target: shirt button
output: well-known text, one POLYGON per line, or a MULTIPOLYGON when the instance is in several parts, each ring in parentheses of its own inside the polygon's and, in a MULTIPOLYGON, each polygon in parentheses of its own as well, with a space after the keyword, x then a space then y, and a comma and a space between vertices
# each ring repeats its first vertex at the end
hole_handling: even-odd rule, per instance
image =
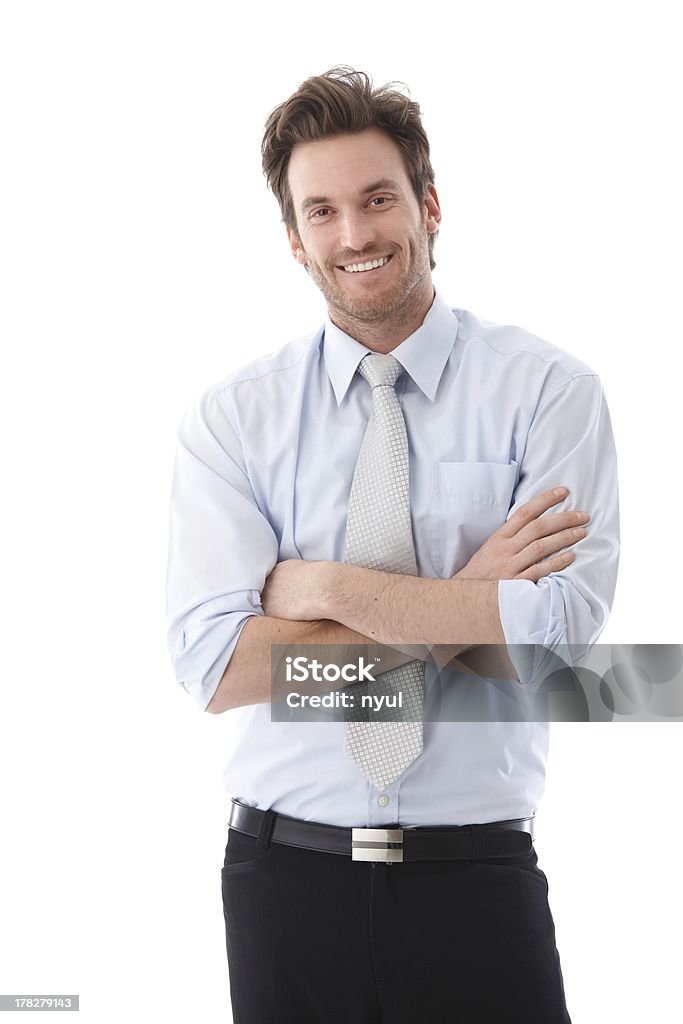
POLYGON ((382 807, 386 807, 390 802, 390 797, 386 795, 383 795, 378 798, 378 804, 382 807))

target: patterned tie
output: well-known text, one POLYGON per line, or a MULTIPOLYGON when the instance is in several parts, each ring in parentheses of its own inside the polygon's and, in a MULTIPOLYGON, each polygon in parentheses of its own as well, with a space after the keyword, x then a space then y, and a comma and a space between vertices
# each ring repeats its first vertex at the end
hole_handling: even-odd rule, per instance
MULTIPOLYGON (((354 473, 347 516, 345 561, 372 569, 409 575, 418 575, 410 517, 408 444, 404 418, 394 385, 404 371, 400 363, 390 354, 370 353, 362 359, 357 371, 372 387, 372 409, 354 473)), ((424 663, 417 660, 380 675, 374 683, 356 684, 352 689, 356 704, 354 709, 346 715, 345 751, 371 783, 381 789, 391 785, 420 754, 423 748, 424 663), (373 721, 367 721, 369 710, 360 708, 362 694, 393 696, 400 691, 403 695, 402 710, 390 711, 390 721, 376 720, 380 716, 373 711, 373 721)))

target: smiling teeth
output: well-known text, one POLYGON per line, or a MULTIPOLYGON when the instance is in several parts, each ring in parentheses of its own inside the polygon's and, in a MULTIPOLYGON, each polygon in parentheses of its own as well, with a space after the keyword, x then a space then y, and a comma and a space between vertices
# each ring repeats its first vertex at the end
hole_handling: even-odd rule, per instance
POLYGON ((351 273, 362 272, 377 268, 383 265, 389 261, 389 257, 388 257, 360 264, 354 264, 346 266, 343 269, 347 272, 351 273))

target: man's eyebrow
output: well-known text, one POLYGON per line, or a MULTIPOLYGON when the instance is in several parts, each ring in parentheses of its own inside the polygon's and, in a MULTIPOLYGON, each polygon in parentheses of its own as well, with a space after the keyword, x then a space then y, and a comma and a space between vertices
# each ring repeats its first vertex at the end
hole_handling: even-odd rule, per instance
MULTIPOLYGON (((402 194, 402 188, 397 182, 389 178, 381 178, 361 190, 359 195, 363 196, 379 190, 391 190, 402 194)), ((303 214, 312 207, 319 204, 329 203, 333 202, 328 197, 322 196, 315 196, 311 197, 307 197, 302 203, 300 209, 303 214)))

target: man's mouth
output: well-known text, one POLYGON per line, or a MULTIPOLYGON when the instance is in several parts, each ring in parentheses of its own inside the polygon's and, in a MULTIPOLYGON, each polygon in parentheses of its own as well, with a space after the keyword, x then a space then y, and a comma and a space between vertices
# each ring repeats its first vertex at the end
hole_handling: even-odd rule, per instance
POLYGON ((374 274, 379 271, 389 263, 394 254, 390 254, 387 256, 380 257, 376 259, 358 263, 353 263, 337 267, 338 269, 348 274, 354 274, 363 275, 374 274))

